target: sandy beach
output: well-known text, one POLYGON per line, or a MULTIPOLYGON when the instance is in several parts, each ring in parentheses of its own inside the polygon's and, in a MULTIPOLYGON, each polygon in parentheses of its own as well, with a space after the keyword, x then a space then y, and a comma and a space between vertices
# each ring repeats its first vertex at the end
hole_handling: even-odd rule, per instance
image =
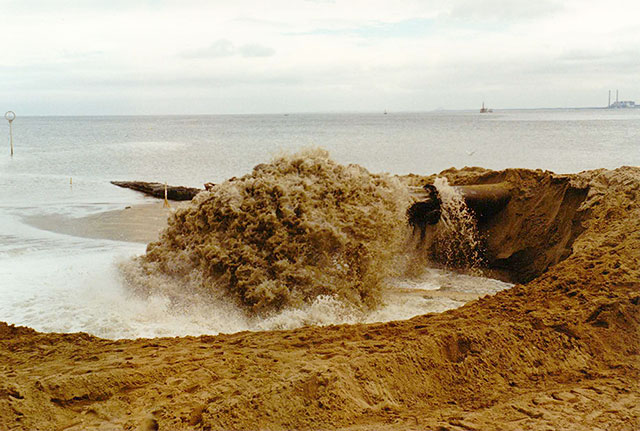
POLYGON ((165 207, 161 200, 147 204, 128 206, 120 210, 113 210, 87 216, 74 218, 60 215, 32 216, 25 219, 26 223, 37 228, 63 234, 81 237, 145 243, 157 240, 159 233, 167 226, 167 218, 173 210, 180 207, 181 203, 172 203, 170 208, 165 207))
MULTIPOLYGON (((601 170, 572 175, 556 175, 539 171, 511 170, 497 172, 477 169, 443 171, 453 184, 478 184, 505 181, 514 186, 512 202, 484 230, 494 236, 495 261, 523 282, 510 289, 472 301, 458 309, 397 322, 304 328, 288 331, 244 332, 230 335, 110 341, 83 334, 43 334, 28 328, 0 324, 0 426, 4 429, 129 429, 133 430, 216 429, 293 429, 576 430, 632 430, 640 428, 640 247, 640 169, 627 167, 613 171, 601 170)), ((126 210, 82 221, 91 224, 101 219, 136 220, 126 210)), ((149 238, 135 232, 121 238, 149 238)), ((157 208, 148 207, 141 212, 151 211, 160 218, 157 208)))

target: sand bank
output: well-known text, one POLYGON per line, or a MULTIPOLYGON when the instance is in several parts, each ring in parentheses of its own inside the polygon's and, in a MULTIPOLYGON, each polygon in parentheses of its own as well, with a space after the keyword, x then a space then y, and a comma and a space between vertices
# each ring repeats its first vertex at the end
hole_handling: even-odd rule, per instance
POLYGON ((162 201, 152 203, 129 206, 120 210, 114 210, 77 218, 60 215, 33 216, 23 219, 26 223, 39 229, 80 237, 112 240, 145 243, 156 240, 159 234, 167 226, 167 219, 173 210, 183 204, 172 204, 172 208, 165 208, 162 201))
POLYGON ((302 328, 298 330, 165 339, 107 341, 83 334, 42 334, 32 330, 0 324, 0 429, 341 429, 538 430, 635 430, 640 426, 640 168, 623 168, 613 171, 600 170, 562 177, 520 170, 496 173, 474 169, 446 173, 452 181, 510 181, 522 191, 509 205, 501 225, 486 226, 502 239, 494 245, 494 260, 528 282, 450 311, 382 324, 302 328), (530 233, 528 238, 511 238, 507 232, 530 233), (547 194, 535 193, 544 185, 547 194))

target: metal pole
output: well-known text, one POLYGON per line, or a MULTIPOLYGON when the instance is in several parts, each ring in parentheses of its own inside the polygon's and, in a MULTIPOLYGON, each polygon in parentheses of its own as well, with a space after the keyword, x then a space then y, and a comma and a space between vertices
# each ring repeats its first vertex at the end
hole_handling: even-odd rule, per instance
POLYGON ((12 123, 10 120, 9 124, 10 128, 10 148, 11 156, 13 156, 14 152, 13 148, 12 131, 12 123))
POLYGON ((5 119, 9 122, 10 134, 10 146, 11 156, 13 156, 14 152, 13 148, 12 131, 12 122, 16 117, 15 113, 12 111, 7 111, 5 114, 5 119))

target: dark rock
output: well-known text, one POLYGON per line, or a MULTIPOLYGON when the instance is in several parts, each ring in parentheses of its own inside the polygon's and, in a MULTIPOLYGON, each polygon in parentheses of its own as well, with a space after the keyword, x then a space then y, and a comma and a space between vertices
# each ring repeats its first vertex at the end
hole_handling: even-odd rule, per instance
MULTIPOLYGON (((111 183, 117 186, 138 191, 157 198, 164 199, 165 195, 165 184, 154 182, 130 181, 111 181, 111 183)), ((181 201, 190 200, 203 190, 198 188, 194 188, 179 186, 171 186, 167 185, 167 199, 177 201, 181 201)))

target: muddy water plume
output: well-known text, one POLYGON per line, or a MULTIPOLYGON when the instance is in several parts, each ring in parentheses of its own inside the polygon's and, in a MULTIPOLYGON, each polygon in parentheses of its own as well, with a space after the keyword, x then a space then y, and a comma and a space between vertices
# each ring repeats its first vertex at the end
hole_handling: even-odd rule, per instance
POLYGON ((256 166, 252 172, 244 177, 231 179, 196 197, 191 205, 176 211, 159 241, 149 244, 146 254, 136 260, 138 275, 136 284, 151 292, 159 286, 176 285, 224 300, 231 300, 252 313, 265 314, 287 308, 299 308, 322 296, 328 296, 362 310, 374 308, 379 302, 383 280, 393 274, 397 257, 404 244, 407 234, 405 215, 410 199, 405 187, 395 178, 385 175, 376 175, 357 165, 344 166, 332 161, 325 150, 315 149, 276 158, 270 163, 256 166))
POLYGON ((448 267, 464 268, 478 273, 483 264, 480 235, 478 231, 476 218, 468 207, 460 191, 450 185, 446 177, 439 177, 433 182, 439 194, 441 202, 441 212, 440 219, 436 227, 431 246, 434 259, 448 267))

